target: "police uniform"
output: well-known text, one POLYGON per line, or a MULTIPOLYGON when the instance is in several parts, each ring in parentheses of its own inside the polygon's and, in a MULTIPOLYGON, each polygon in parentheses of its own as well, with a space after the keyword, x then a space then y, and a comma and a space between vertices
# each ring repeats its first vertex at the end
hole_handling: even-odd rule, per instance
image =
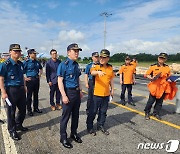
MULTIPOLYGON (((0 65, 0 76, 4 77, 4 84, 6 92, 8 96, 8 98, 12 106, 11 106, 7 104, 7 112, 8 130, 9 132, 11 137, 15 140, 19 140, 20 139, 16 131, 19 130, 25 131, 28 129, 22 126, 26 113, 26 96, 24 84, 24 71, 23 64, 22 62, 18 60, 17 63, 11 58, 10 58, 0 65), (18 109, 17 117, 15 119, 16 110, 16 106, 18 109)), ((16 52, 21 52, 20 45, 16 44, 11 44, 10 47, 10 51, 12 50, 16 52)))
MULTIPOLYGON (((133 81, 133 75, 136 73, 134 65, 133 65, 130 63, 129 65, 123 64, 120 69, 119 72, 119 74, 122 74, 122 81, 123 83, 121 89, 122 89, 120 99, 121 97, 122 104, 125 105, 125 93, 127 87, 128 95, 128 103, 131 105, 135 106, 134 102, 133 104, 132 93, 132 85, 134 84, 133 81)), ((129 59, 130 61, 130 57, 128 55, 126 58, 127 61, 129 59)))
MULTIPOLYGON (((94 65, 98 65, 100 63, 95 64, 94 62, 91 62, 86 66, 85 73, 86 74, 88 75, 88 87, 89 85, 88 92, 87 107, 86 111, 87 113, 88 114, 91 103, 92 105, 93 99, 93 95, 95 78, 91 75, 90 70, 93 66, 94 68, 94 65)), ((92 52, 92 56, 99 56, 98 52, 94 52, 93 54, 92 52)))
MULTIPOLYGON (((27 107, 28 113, 31 117, 33 115, 32 112, 31 103, 32 105, 32 95, 34 96, 33 105, 34 111, 39 113, 43 112, 39 110, 38 106, 39 102, 38 97, 40 83, 39 74, 39 70, 42 69, 42 64, 41 66, 40 62, 35 59, 36 60, 33 60, 30 58, 28 59, 24 62, 24 68, 26 76, 26 77, 31 79, 30 81, 26 81, 27 91, 27 107)), ((28 54, 30 54, 34 52, 37 52, 33 49, 29 49, 28 52, 28 54)))
MULTIPOLYGON (((65 146, 67 148, 72 148, 72 146, 69 142, 68 144, 66 143, 67 139, 67 134, 66 130, 67 128, 67 124, 69 120, 69 119, 71 115, 71 138, 73 135, 77 135, 77 131, 79 118, 79 110, 81 102, 80 94, 79 79, 81 72, 79 66, 77 62, 67 58, 67 59, 59 64, 57 71, 57 76, 59 77, 63 77, 63 82, 65 93, 69 100, 69 103, 66 104, 62 102, 62 115, 60 125, 60 132, 61 138, 60 140, 64 147, 65 146)), ((72 44, 68 46, 67 51, 68 51, 74 47, 79 50, 83 50, 80 48, 79 48, 77 44, 72 44)), ((75 139, 76 142, 80 143, 83 141, 78 137, 76 141, 75 139)))
MULTIPOLYGON (((94 92, 93 101, 93 106, 94 107, 90 108, 88 116, 86 121, 87 127, 87 129, 90 134, 93 133, 94 133, 93 126, 93 122, 97 113, 98 113, 97 124, 97 129, 102 131, 104 134, 109 135, 109 132, 103 128, 106 120, 108 105, 110 94, 110 83, 113 78, 114 78, 114 74, 113 70, 112 65, 108 64, 105 68, 103 65, 99 64, 100 65, 94 65, 94 67, 92 67, 90 71, 100 71, 105 72, 105 75, 101 76, 96 75, 95 78, 94 92)), ((104 49, 103 49, 100 54, 100 57, 108 57, 110 56, 110 52, 108 50, 104 49)))
MULTIPOLYGON (((144 108, 145 113, 145 117, 147 120, 149 119, 150 111, 154 102, 156 102, 154 106, 154 110, 152 115, 159 119, 159 120, 161 119, 160 115, 160 111, 162 107, 163 100, 166 94, 166 90, 168 86, 167 79, 170 75, 170 67, 168 65, 164 64, 162 65, 164 66, 160 66, 159 63, 154 63, 156 64, 151 65, 149 69, 147 71, 145 75, 145 78, 147 75, 151 75, 152 77, 156 77, 148 84, 149 92, 150 90, 149 98, 146 105, 145 110, 144 108), (158 89, 161 90, 157 93, 154 92, 154 88, 155 89, 157 90, 162 84, 164 85, 160 88, 158 89), (161 94, 160 96, 158 95, 161 94)), ((160 53, 159 57, 167 59, 167 54, 163 53, 160 53)))

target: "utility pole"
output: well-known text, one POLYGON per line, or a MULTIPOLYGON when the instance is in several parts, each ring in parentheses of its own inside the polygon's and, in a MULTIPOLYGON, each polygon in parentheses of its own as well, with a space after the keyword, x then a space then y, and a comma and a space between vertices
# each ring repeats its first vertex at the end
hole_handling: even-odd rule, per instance
POLYGON ((106 32, 107 34, 106 27, 106 18, 110 16, 111 15, 113 15, 106 12, 104 12, 100 14, 100 16, 104 16, 104 50, 106 46, 106 32))

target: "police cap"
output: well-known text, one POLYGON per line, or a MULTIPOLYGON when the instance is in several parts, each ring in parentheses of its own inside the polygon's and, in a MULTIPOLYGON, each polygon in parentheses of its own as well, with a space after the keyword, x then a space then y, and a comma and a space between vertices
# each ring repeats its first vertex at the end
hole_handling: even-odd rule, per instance
POLYGON ((17 51, 22 51, 20 45, 18 44, 11 44, 9 48, 9 52, 10 50, 17 51))
POLYGON ((99 57, 99 53, 98 52, 94 52, 93 51, 92 56, 97 57, 99 57))
POLYGON ((165 53, 160 53, 158 57, 161 58, 167 59, 168 55, 165 53))
POLYGON ((35 49, 30 49, 27 51, 28 55, 34 53, 38 54, 37 53, 35 49))
POLYGON ((78 50, 82 51, 82 49, 78 47, 78 44, 74 43, 72 44, 71 44, 67 47, 67 51, 72 50, 70 49, 78 50))
POLYGON ((103 57, 109 57, 110 56, 110 52, 106 49, 102 49, 100 53, 100 56, 103 57))

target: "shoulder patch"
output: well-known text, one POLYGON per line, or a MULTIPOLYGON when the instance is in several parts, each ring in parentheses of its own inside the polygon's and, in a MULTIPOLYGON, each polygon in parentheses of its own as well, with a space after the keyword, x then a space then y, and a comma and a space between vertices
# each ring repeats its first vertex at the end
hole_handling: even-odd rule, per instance
POLYGON ((67 65, 69 61, 67 60, 66 60, 63 62, 67 65))
POLYGON ((4 62, 6 66, 7 65, 10 64, 10 60, 8 59, 4 62))

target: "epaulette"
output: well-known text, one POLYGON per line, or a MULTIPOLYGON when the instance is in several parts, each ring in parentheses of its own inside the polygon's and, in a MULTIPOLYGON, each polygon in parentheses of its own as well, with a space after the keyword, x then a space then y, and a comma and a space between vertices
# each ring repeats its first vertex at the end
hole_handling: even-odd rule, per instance
POLYGON ((63 62, 67 65, 69 61, 68 60, 68 59, 63 62))
POLYGON ((5 64, 6 65, 10 64, 10 59, 8 59, 4 62, 5 64))
POLYGON ((156 63, 152 64, 149 66, 153 66, 158 64, 156 63))
POLYGON ((108 63, 107 62, 107 66, 108 66, 112 67, 112 65, 108 63))
POLYGON ((91 65, 93 63, 91 62, 86 65, 91 65))
POLYGON ((21 64, 23 63, 19 60, 18 59, 17 63, 21 64))

